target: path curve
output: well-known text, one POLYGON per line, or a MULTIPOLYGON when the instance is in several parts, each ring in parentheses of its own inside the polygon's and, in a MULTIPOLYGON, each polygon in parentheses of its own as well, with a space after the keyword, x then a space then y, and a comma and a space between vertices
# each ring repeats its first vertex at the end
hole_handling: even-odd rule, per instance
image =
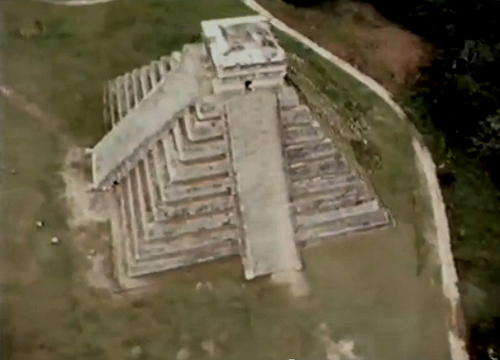
POLYGON ((441 274, 443 293, 448 300, 451 306, 451 312, 449 320, 450 329, 448 335, 452 357, 455 360, 468 359, 465 342, 461 339, 459 326, 458 322, 461 317, 460 300, 460 296, 457 285, 458 281, 458 277, 453 258, 450 241, 450 236, 446 209, 444 204, 438 179, 436 173, 436 168, 429 150, 423 146, 420 142, 414 139, 413 145, 420 170, 426 183, 432 205, 434 223, 436 227, 436 231, 435 238, 432 245, 434 245, 441 261, 441 274))

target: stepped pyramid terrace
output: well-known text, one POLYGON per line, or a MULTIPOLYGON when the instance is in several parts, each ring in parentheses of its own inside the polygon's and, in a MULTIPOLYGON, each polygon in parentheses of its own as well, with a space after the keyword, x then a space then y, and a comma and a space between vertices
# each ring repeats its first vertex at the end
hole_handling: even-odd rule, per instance
POLYGON ((354 232, 373 229, 389 224, 390 215, 382 207, 370 187, 349 165, 331 139, 327 138, 307 106, 301 104, 295 89, 284 82, 287 69, 285 52, 279 45, 266 20, 258 16, 202 21, 203 43, 186 45, 180 50, 108 82, 105 97, 105 119, 111 129, 91 151, 93 188, 106 192, 111 206, 112 239, 117 277, 134 278, 231 256, 241 256, 246 279, 278 272, 301 269, 300 248, 354 232))

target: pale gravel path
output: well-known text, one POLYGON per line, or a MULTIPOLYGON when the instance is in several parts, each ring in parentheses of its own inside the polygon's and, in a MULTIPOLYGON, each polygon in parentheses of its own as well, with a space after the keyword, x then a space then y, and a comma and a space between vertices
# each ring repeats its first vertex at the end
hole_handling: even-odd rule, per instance
POLYGON ((435 247, 439 256, 441 263, 441 273, 443 293, 450 303, 451 307, 451 312, 449 320, 449 331, 448 336, 450 344, 452 359, 457 360, 468 359, 465 342, 460 337, 457 321, 460 316, 460 297, 457 285, 458 283, 458 276, 455 267, 451 248, 448 221, 439 183, 436 174, 436 168, 429 151, 418 141, 414 138, 413 145, 419 167, 426 183, 432 205, 434 222, 436 229, 435 238, 430 240, 435 247))

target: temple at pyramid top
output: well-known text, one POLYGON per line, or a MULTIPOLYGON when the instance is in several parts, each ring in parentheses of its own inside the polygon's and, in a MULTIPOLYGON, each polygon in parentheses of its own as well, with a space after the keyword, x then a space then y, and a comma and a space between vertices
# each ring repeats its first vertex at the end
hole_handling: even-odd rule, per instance
MULTIPOLYGON (((92 152, 93 184, 94 188, 107 188, 120 179, 122 174, 131 168, 126 164, 133 164, 137 158, 136 154, 141 145, 154 137, 162 129, 169 124, 168 120, 176 116, 203 94, 203 90, 198 86, 204 81, 196 60, 183 53, 175 52, 165 65, 160 62, 152 62, 149 69, 141 68, 138 84, 132 81, 127 84, 117 84, 119 89, 123 85, 124 91, 117 96, 112 85, 108 94, 116 101, 113 125, 117 125, 94 148, 92 152), (130 95, 134 98, 131 105, 129 99, 130 95)), ((201 25, 207 62, 215 70, 212 75, 211 92, 218 94, 223 92, 244 90, 245 88, 274 87, 282 85, 287 69, 285 52, 279 45, 271 30, 268 22, 263 16, 246 16, 242 17, 203 21, 201 25)), ((127 81, 126 75, 117 79, 118 83, 127 81)))
POLYGON ((271 85, 279 82, 286 75, 286 53, 279 45, 271 30, 268 22, 263 16, 248 16, 244 17, 202 21, 203 37, 207 51, 216 71, 216 78, 214 82, 214 89, 216 93, 235 86, 242 79, 247 77, 258 85, 271 85))

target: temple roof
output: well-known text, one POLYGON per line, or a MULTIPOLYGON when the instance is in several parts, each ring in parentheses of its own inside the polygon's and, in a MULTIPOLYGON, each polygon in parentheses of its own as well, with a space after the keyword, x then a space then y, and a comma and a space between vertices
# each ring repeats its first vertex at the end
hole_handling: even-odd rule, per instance
POLYGON ((217 67, 224 68, 228 68, 236 66, 247 66, 277 62, 281 62, 285 60, 285 52, 279 45, 271 31, 268 21, 263 16, 248 16, 243 17, 203 21, 202 24, 203 33, 208 42, 213 61, 217 67))

